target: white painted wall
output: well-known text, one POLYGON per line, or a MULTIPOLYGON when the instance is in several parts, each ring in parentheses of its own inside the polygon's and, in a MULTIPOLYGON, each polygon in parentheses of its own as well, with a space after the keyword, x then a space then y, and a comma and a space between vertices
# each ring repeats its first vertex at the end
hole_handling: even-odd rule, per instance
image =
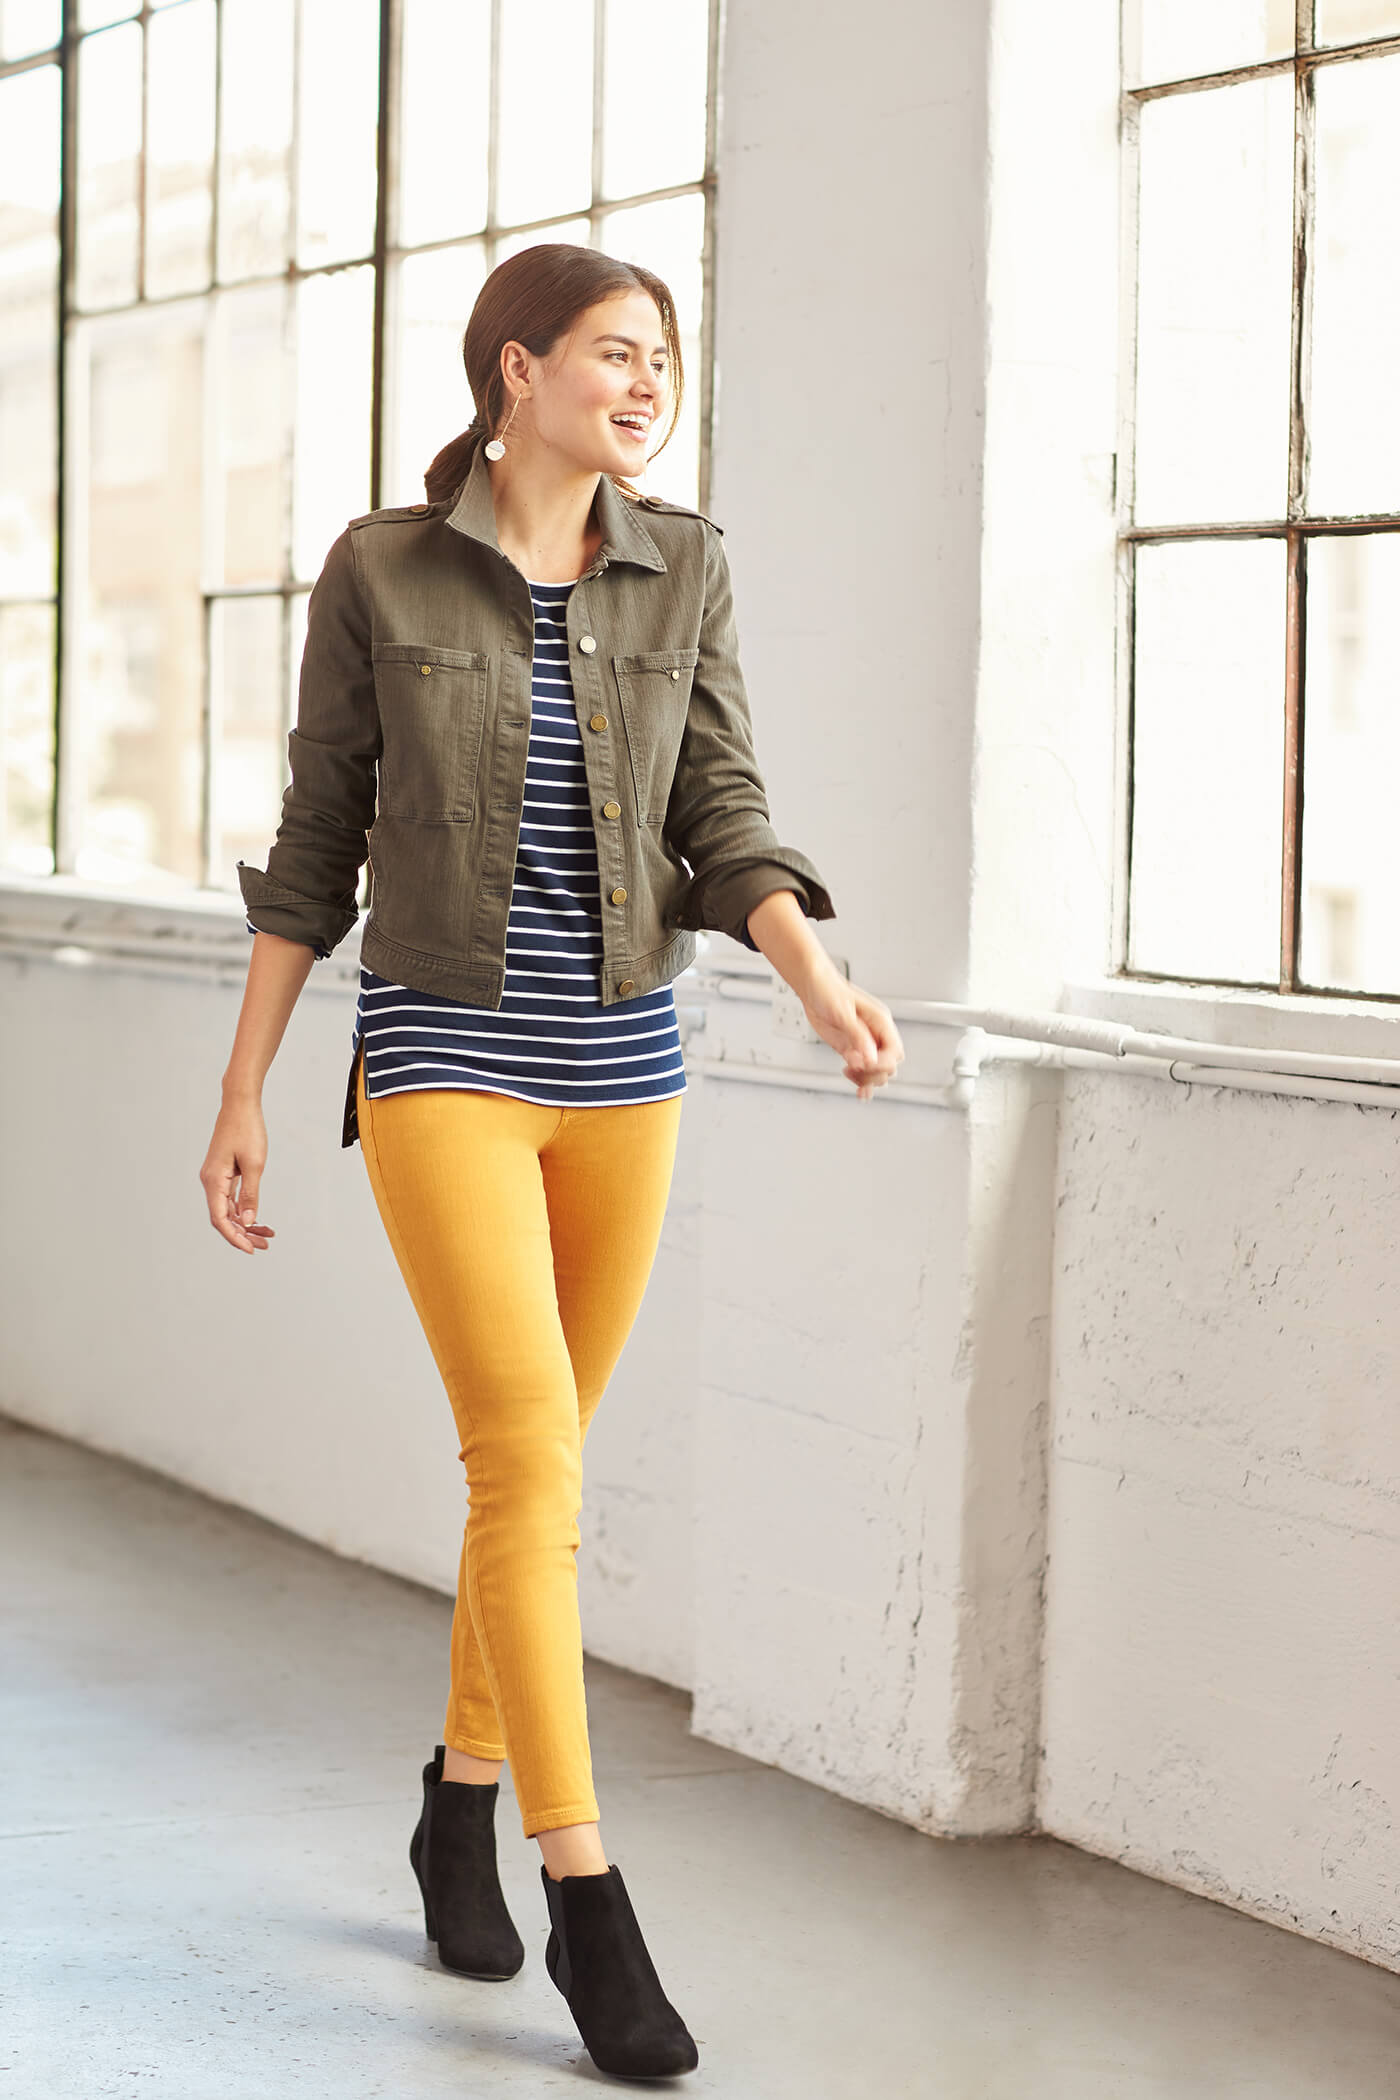
POLYGON ((1400 1584, 1400 1216, 1394 1196, 1400 1159, 1397 1113, 1367 1106, 1286 1099, 1073 1073, 1066 1084, 1057 1190, 1055 1353, 1043 1822, 1061 1837, 1399 1969, 1396 1743, 1400 1712, 1395 1600, 1400 1584))
MULTIPOLYGON (((1045 1830, 1396 1967, 1395 1882, 1397 1447, 1388 1390, 1398 1338, 1388 1112, 993 1066, 966 1112, 750 1083, 693 1062, 672 1203, 646 1303, 589 1439, 580 1580, 589 1650, 695 1691, 694 1728, 932 1832, 1045 1830)), ((1114 804, 1112 517, 1116 231, 1114 0, 1083 0, 1073 29, 1034 0, 868 6, 729 0, 721 115, 717 448, 711 508, 726 528, 759 746, 779 832, 814 855, 841 914, 820 936, 877 993, 1051 1006, 1110 957, 1114 804)), ((449 1409, 375 1212, 360 1154, 339 1147, 356 943, 316 967, 268 1084, 270 1256, 238 1257, 209 1230, 198 1180, 236 1013, 247 938, 229 906, 222 964, 167 975, 0 953, 0 1407, 146 1462, 348 1554, 451 1591, 465 1498, 449 1409)), ((766 1012, 695 973, 677 988, 699 1011, 687 1054, 831 1071, 830 1053, 773 1035, 766 1012)), ((908 1024, 906 1079, 946 1078, 951 1034, 908 1024)), ((1187 1033, 1258 1029, 1260 1013, 1206 998, 1187 1033)), ((707 961, 766 978, 761 960, 717 939, 707 961)), ((1083 1010, 1121 1011, 1125 991, 1079 989, 1083 1010)), ((38 908, 0 894, 0 939, 38 908)))
MULTIPOLYGON (((1039 1826, 1069 1842, 1399 1969, 1396 1736, 1400 1736, 1400 1435, 1393 1406, 1400 1341, 1396 1115, 1386 1109, 1073 1071, 1065 1074, 1051 1206, 1044 1215, 1053 1274, 1039 1826)), ((1017 1006, 1063 1005, 1172 1034, 1396 1057, 1397 1021, 1376 1007, 1162 987, 1094 987, 1112 954, 1114 700, 1112 554, 1116 277, 1115 0, 1081 0, 1073 20, 1032 0, 997 0, 994 4, 988 414, 974 836, 973 997, 1017 1006)))
MULTIPOLYGON (((722 108, 717 256, 718 420, 713 507, 723 524, 777 828, 809 850, 831 883, 839 915, 821 937, 877 993, 961 998, 967 982, 985 368, 987 22, 980 8, 900 1, 864 9, 729 0, 722 108)), ((695 1729, 934 1831, 1021 1827, 1032 1813, 1042 1468, 1018 1454, 1045 1390, 1043 1245, 1025 1267, 1023 1324, 984 1355, 972 1333, 1005 1228, 981 1175, 982 1134, 962 1116, 889 1100, 869 1105, 729 1086, 705 1113, 699 1281, 702 1352, 697 1423, 695 1729), (985 1437, 983 1406, 1007 1410, 985 1437)), ((907 1077, 946 1065, 953 1037, 909 1027, 907 1077)), ((1011 1141, 1006 1172, 1039 1175, 1048 1204, 1049 1151, 1030 1166, 1011 1141)))

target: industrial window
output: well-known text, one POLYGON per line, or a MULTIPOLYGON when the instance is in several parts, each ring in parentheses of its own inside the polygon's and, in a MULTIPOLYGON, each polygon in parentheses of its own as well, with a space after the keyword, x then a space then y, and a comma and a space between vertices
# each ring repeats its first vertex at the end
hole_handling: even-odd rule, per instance
POLYGON ((647 482, 655 492, 704 506, 708 466, 713 72, 718 0, 667 0, 663 35, 644 0, 166 0, 0 0, 0 867, 172 897, 203 887, 237 892, 236 860, 261 865, 279 818, 310 584, 349 516, 422 499, 426 465, 473 414, 459 349, 475 293, 498 260, 538 240, 582 241, 657 269, 675 293, 689 378, 681 421, 647 482))
POLYGON ((1129 875, 1121 963, 1133 975, 1388 998, 1400 997, 1400 840, 1392 786, 1400 771, 1400 426, 1392 404, 1400 343, 1400 0, 1125 0, 1123 19, 1124 260, 1123 421, 1117 462, 1126 749, 1123 796, 1129 875))

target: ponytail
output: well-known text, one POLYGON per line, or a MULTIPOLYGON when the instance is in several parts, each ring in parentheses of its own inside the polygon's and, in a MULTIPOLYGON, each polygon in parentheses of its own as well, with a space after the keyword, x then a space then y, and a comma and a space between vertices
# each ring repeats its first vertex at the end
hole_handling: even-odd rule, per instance
POLYGON ((424 476, 425 491, 429 502, 434 503, 450 499, 467 477, 476 447, 485 435, 485 426, 478 414, 465 430, 446 444, 435 456, 424 476))

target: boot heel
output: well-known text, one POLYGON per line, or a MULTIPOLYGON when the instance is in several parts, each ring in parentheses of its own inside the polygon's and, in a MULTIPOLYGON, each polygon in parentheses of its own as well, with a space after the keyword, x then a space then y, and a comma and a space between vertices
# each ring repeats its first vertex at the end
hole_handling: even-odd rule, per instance
POLYGON ((566 1876, 556 1882, 542 1863, 541 1872, 552 1926, 544 1955, 548 1975, 564 1997, 595 2067, 608 2074, 633 2077, 662 2077, 692 2070, 698 2065, 698 2049, 682 2018, 664 1994, 618 1867, 611 1864, 606 1873, 566 1876))
POLYGON ((409 1857, 422 1894, 426 1935, 436 1946, 442 1967, 480 1979, 504 1980, 516 1974, 524 1963, 524 1947, 506 1906, 497 1871, 494 1818, 499 1782, 487 1786, 443 1781, 444 1746, 439 1744, 433 1762, 423 1768, 424 1806, 409 1846, 409 1857))

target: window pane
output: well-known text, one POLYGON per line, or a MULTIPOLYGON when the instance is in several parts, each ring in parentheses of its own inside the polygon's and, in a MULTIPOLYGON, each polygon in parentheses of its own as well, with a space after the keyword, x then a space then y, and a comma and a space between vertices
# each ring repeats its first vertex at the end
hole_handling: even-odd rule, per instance
POLYGON ((1400 648, 1400 536, 1380 534, 1313 539, 1309 544, 1301 973, 1307 984, 1393 994, 1400 991, 1400 917, 1394 905, 1400 882, 1400 835, 1394 822, 1394 783, 1400 760, 1400 716, 1396 690, 1400 648))
POLYGON ((1287 498, 1292 242, 1293 123, 1291 78, 1271 78, 1231 87, 1182 95, 1147 104, 1142 113, 1135 517, 1145 523, 1242 520, 1283 515, 1287 498))
POLYGON ((0 347, 0 461, 3 465, 3 494, 0 503, 0 595, 47 594, 55 589, 59 80, 58 66, 47 65, 0 82, 0 301, 6 317, 0 347))
MULTIPOLYGON (((1132 85, 1183 79, 1252 64, 1294 51, 1295 0, 1140 0, 1140 64, 1130 69, 1132 85)), ((1129 9, 1134 0, 1124 0, 1129 9)))
MULTIPOLYGON (((287 672, 284 717, 286 728, 290 729, 296 718, 301 665, 307 635, 309 591, 297 591, 290 595, 290 633, 286 667, 287 672)), ((290 779, 290 771, 286 769, 285 778, 290 779)))
POLYGON ((12 60, 55 47, 59 41, 62 15, 61 0, 0 0, 0 59, 12 60))
POLYGON ((510 256, 546 241, 590 245, 590 224, 587 217, 561 223, 543 233, 538 230, 525 230, 500 237, 496 244, 494 261, 498 264, 510 256))
POLYGON ((1285 553, 1282 541, 1204 541, 1140 547, 1137 551, 1130 968, 1181 976, 1274 982, 1278 981, 1282 818, 1285 598, 1285 553))
POLYGON ((371 252, 374 236, 377 177, 379 0, 303 0, 300 72, 297 259, 308 268, 371 252))
POLYGON ((211 873, 214 886, 237 891, 237 859, 261 866, 278 826, 283 788, 289 775, 286 763, 286 690, 282 660, 282 604, 279 596, 215 601, 211 608, 211 701, 213 768, 211 803, 211 873))
POLYGON ((200 553, 204 305, 180 303, 87 324, 74 334, 72 415, 78 460, 87 464, 87 487, 76 489, 69 552, 75 647, 68 671, 68 750, 77 839, 75 869, 80 876, 172 890, 201 880, 202 687, 203 665, 200 553))
POLYGON ((53 872, 51 821, 54 783, 53 694, 55 615, 52 606, 0 606, 0 864, 34 876, 53 872))
POLYGON ((709 0, 672 0, 660 15, 653 0, 607 0, 604 85, 603 194, 614 198, 701 178, 704 171, 709 0))
POLYGON ((486 221, 490 34, 490 0, 404 0, 397 241, 405 247, 483 229, 486 221))
POLYGON ((80 0, 78 16, 80 28, 93 29, 131 17, 138 11, 138 0, 80 0))
MULTIPOLYGON (((698 192, 608 214, 602 223, 601 244, 607 253, 651 269, 666 282, 676 306, 686 378, 680 421, 655 462, 644 474, 635 469, 626 477, 652 494, 692 505, 698 502, 699 472, 700 338, 703 295, 702 261, 705 199, 698 192)), ((647 442, 651 454, 672 417, 668 398, 661 431, 647 442)))
POLYGON ((588 206, 591 195, 593 8, 577 0, 501 0, 500 117, 497 218, 506 226, 588 206))
POLYGON ((78 127, 77 304, 83 307, 121 304, 136 298, 139 228, 139 186, 141 139, 141 29, 134 23, 83 40, 78 57, 78 127))
POLYGON ((348 520, 369 510, 373 268, 367 265, 352 270, 310 278, 299 284, 297 300, 297 377, 294 482, 294 565, 297 578, 309 580, 318 576, 330 544, 344 529, 348 520))
POLYGON ((294 15, 284 0, 223 0, 222 124, 218 274, 223 281, 281 271, 290 255, 292 100, 294 15))
POLYGON ((211 345, 214 425, 217 435, 217 486, 207 512, 212 539, 206 553, 206 573, 213 585, 234 586, 281 583, 285 566, 286 515, 291 447, 291 356, 286 327, 287 287, 282 284, 252 286, 220 295, 212 316, 211 345))
POLYGON ((1400 178, 1400 57, 1385 57, 1321 67, 1316 79, 1317 203, 1310 409, 1309 509, 1321 515, 1400 510, 1400 434, 1392 410, 1394 376, 1400 353, 1400 278, 1395 267, 1394 203, 1400 178))
POLYGON ((210 282, 216 25, 214 0, 186 0, 184 4, 153 18, 148 27, 146 293, 152 298, 200 288, 210 282))
POLYGON ((462 362, 461 346, 467 320, 485 275, 483 252, 479 242, 405 258, 398 268, 390 413, 390 465, 383 502, 390 506, 424 501, 424 473, 439 449, 468 426, 475 411, 462 362))
POLYGON ((1315 43, 1319 45, 1334 45, 1391 35, 1400 34, 1400 0, 1316 0, 1315 43))

